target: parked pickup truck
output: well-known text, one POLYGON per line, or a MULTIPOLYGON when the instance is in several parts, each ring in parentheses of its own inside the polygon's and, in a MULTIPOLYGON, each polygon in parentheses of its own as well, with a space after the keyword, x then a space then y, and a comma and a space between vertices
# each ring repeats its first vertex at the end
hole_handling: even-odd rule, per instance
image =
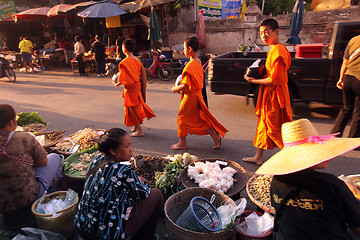
MULTIPOLYGON (((347 21, 345 22, 335 22, 330 42, 328 46, 324 45, 326 57, 318 58, 295 58, 295 52, 291 52, 292 59, 291 65, 288 71, 288 83, 290 94, 292 100, 300 100, 306 102, 312 101, 335 105, 342 104, 342 93, 336 86, 339 77, 344 51, 349 40, 353 37, 360 34, 360 21, 347 21)), ((247 69, 256 59, 262 59, 261 62, 264 66, 266 59, 266 52, 230 52, 223 55, 211 58, 209 62, 208 75, 208 80, 211 90, 215 94, 232 94, 250 97, 256 99, 259 86, 257 85, 248 83, 243 77, 247 69)))

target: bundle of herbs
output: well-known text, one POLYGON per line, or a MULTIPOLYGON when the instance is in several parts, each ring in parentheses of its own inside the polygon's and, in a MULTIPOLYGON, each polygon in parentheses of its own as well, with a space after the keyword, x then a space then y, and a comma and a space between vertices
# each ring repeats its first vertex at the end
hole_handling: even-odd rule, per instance
POLYGON ((163 193, 165 200, 173 194, 185 188, 181 185, 181 183, 179 177, 182 171, 186 166, 181 164, 181 162, 177 159, 173 160, 175 161, 165 164, 164 170, 161 172, 156 172, 155 175, 156 183, 156 187, 160 189, 163 193))
POLYGON ((16 118, 17 122, 18 125, 23 127, 28 125, 33 124, 40 123, 46 125, 48 124, 48 122, 44 122, 43 118, 40 116, 38 112, 22 112, 18 114, 16 118))

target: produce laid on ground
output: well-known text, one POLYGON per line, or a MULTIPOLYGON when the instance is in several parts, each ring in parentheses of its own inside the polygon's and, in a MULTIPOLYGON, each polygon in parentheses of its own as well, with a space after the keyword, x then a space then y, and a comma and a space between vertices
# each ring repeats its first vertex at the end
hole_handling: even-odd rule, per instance
POLYGON ((162 171, 164 169, 165 165, 169 163, 169 160, 162 157, 156 156, 144 155, 138 154, 133 157, 134 158, 131 162, 131 166, 134 168, 137 175, 145 178, 151 187, 155 187, 156 183, 155 177, 155 173, 158 171, 162 171), (135 161, 143 159, 143 165, 140 167, 136 167, 135 162, 135 161))
POLYGON ((47 128, 48 122, 44 122, 43 118, 36 112, 30 112, 32 113, 26 112, 22 112, 18 114, 16 118, 18 126, 17 130, 26 132, 30 132, 35 133, 43 131, 47 128))
POLYGON ((265 211, 268 212, 275 214, 275 210, 271 205, 270 187, 273 176, 271 175, 254 175, 254 176, 250 178, 247 184, 247 189, 246 189, 250 199, 261 208, 265 211))
POLYGON ((95 130, 91 128, 86 128, 84 129, 79 131, 63 139, 63 140, 56 144, 56 148, 60 153, 64 152, 65 153, 71 153, 80 152, 85 149, 89 149, 95 146, 99 139, 101 135, 102 135, 107 131, 103 130, 95 130))
POLYGON ((221 170, 220 163, 227 165, 227 163, 219 161, 214 162, 210 162, 206 161, 207 162, 195 162, 193 166, 189 165, 187 172, 188 177, 195 180, 195 182, 199 184, 199 187, 205 188, 209 188, 215 190, 225 193, 233 186, 234 180, 233 176, 236 172, 235 168, 230 167, 226 167, 221 170))
POLYGON ((37 133, 36 132, 35 137, 41 145, 45 148, 52 146, 59 142, 63 138, 63 134, 67 131, 65 130, 54 130, 54 131, 43 133, 37 133))
POLYGON ((72 177, 83 178, 85 179, 87 169, 93 157, 100 153, 97 148, 97 145, 92 148, 81 152, 75 153, 71 155, 63 161, 63 168, 65 175, 72 177))

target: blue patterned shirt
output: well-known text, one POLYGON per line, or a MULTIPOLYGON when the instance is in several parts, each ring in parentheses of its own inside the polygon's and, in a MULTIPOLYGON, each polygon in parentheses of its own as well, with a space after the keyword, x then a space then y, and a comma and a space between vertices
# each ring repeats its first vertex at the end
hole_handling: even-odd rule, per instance
MULTIPOLYGON (((109 162, 103 167, 99 169, 88 178, 85 184, 83 195, 80 201, 74 223, 77 229, 103 239, 125 239, 125 226, 132 209, 135 205, 137 200, 147 198, 150 193, 150 187, 139 179, 134 170, 129 166, 114 162, 109 162)), ((102 154, 95 156, 90 168, 97 165, 108 158, 102 154)))

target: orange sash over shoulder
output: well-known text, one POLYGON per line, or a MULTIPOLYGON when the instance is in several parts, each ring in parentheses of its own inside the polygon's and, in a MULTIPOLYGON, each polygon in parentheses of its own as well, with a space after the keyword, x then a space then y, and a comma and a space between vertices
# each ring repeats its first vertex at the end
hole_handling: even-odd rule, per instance
POLYGON ((181 137, 185 136, 188 134, 205 135, 209 134, 205 131, 210 128, 217 133, 223 137, 228 130, 219 123, 213 116, 208 109, 203 99, 201 91, 203 87, 203 69, 200 63, 195 60, 191 60, 185 67, 182 74, 182 84, 187 84, 190 89, 183 91, 181 98, 181 102, 179 111, 177 119, 178 127, 178 136, 181 137))
POLYGON ((256 134, 254 142, 254 146, 261 149, 272 149, 275 147, 283 148, 283 143, 281 133, 281 125, 286 122, 292 121, 292 115, 289 91, 287 86, 288 80, 287 71, 291 64, 291 60, 290 53, 283 44, 279 43, 271 48, 271 49, 268 53, 266 63, 267 75, 274 84, 260 85, 258 100, 256 106, 256 115, 259 116, 256 134))
POLYGON ((119 82, 124 85, 122 96, 124 100, 125 113, 124 114, 124 123, 127 127, 131 126, 135 126, 141 124, 144 118, 150 119, 156 116, 149 106, 145 103, 141 93, 141 84, 140 77, 142 64, 141 64, 140 60, 130 57, 126 57, 119 65, 119 82))

